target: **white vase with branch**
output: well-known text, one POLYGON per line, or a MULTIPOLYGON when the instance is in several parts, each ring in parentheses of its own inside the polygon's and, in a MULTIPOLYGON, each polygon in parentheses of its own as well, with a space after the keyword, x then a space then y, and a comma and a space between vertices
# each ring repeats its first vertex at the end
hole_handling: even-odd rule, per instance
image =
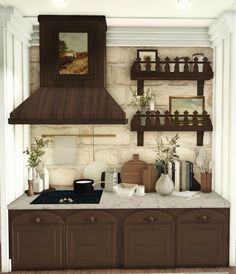
POLYGON ((179 159, 179 157, 176 153, 176 148, 178 147, 177 142, 179 138, 178 134, 175 135, 175 136, 170 139, 166 137, 166 139, 164 142, 162 139, 158 142, 157 147, 157 156, 156 165, 161 166, 164 172, 162 173, 160 178, 158 180, 155 187, 157 192, 161 194, 162 195, 170 195, 174 190, 174 184, 172 180, 169 175, 169 163, 174 161, 175 160, 179 159))
POLYGON ((50 140, 45 140, 42 138, 39 139, 35 138, 35 144, 30 148, 25 148, 27 149, 22 152, 28 156, 27 162, 28 170, 28 182, 29 186, 28 191, 28 195, 31 196, 34 194, 33 189, 33 183, 36 178, 37 174, 37 173, 36 169, 41 162, 41 158, 45 153, 44 148, 49 145, 50 140))

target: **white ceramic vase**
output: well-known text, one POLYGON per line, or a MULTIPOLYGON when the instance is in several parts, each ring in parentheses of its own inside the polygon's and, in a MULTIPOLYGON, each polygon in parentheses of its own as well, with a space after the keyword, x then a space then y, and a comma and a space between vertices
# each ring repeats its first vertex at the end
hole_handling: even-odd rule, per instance
POLYGON ((34 167, 28 167, 28 180, 30 180, 34 181, 36 179, 37 173, 36 168, 34 167))
POLYGON ((157 181, 155 186, 156 192, 164 196, 170 195, 174 190, 174 184, 172 180, 169 176, 169 174, 165 174, 163 173, 159 179, 157 181))

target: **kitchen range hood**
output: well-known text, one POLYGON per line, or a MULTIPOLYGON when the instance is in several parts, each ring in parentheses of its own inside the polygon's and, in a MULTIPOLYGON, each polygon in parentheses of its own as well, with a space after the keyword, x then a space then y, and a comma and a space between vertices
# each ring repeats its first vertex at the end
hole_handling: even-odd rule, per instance
POLYGON ((104 16, 65 16, 41 15, 38 17, 40 28, 40 87, 14 110, 10 114, 9 123, 12 124, 127 124, 127 119, 123 110, 113 98, 105 89, 106 81, 105 77, 106 59, 106 21, 104 16))

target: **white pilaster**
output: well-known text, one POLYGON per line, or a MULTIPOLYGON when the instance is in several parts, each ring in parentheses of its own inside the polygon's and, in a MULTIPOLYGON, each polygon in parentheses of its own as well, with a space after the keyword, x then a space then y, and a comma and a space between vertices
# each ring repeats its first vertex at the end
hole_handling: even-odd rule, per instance
POLYGON ((24 171, 25 165, 23 157, 23 147, 29 144, 29 132, 27 127, 10 125, 8 123, 9 114, 15 106, 21 103, 29 93, 29 83, 28 79, 29 67, 28 51, 30 36, 31 38, 32 27, 30 23, 20 15, 18 11, 12 8, 7 8, 0 6, 0 130, 1 134, 0 143, 0 173, 1 199, 1 262, 2 272, 11 272, 11 261, 9 257, 8 213, 7 206, 11 201, 15 199, 24 192, 25 186, 25 182, 24 171))
POLYGON ((214 171, 213 169, 214 187, 215 191, 231 202, 230 217, 230 266, 236 266, 236 195, 235 174, 236 152, 236 129, 235 125, 236 117, 236 97, 235 93, 236 87, 236 62, 233 60, 236 60, 236 12, 226 12, 210 27, 209 32, 211 39, 214 52, 214 72, 215 74, 213 87, 213 106, 214 110, 213 129, 213 139, 214 171))

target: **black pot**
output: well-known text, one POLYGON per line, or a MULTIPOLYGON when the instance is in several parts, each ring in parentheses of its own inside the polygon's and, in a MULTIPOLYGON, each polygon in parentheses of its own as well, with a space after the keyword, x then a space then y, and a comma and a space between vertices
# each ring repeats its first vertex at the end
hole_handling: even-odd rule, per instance
POLYGON ((78 179, 73 182, 74 187, 74 191, 79 193, 82 194, 88 194, 94 191, 93 185, 94 181, 90 179, 78 179))

